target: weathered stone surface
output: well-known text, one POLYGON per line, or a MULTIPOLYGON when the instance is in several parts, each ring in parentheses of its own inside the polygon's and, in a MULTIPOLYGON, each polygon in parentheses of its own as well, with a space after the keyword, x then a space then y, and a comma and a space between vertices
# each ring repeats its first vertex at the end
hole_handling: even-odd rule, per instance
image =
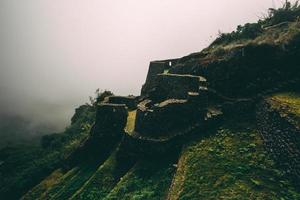
POLYGON ((205 108, 207 108, 208 104, 208 93, 203 91, 199 92, 189 92, 188 94, 188 98, 187 98, 189 102, 199 108, 200 108, 200 107, 204 109, 205 108))
POLYGON ((96 119, 92 134, 94 136, 100 136, 104 134, 118 134, 122 132, 123 132, 124 128, 126 125, 128 113, 127 109, 125 104, 109 104, 105 103, 97 106, 96 117, 96 119))
POLYGON ((188 92, 197 92, 199 91, 200 81, 205 79, 199 76, 186 75, 168 74, 160 74, 158 75, 157 76, 157 81, 155 89, 150 95, 150 98, 154 100, 155 101, 159 101, 167 99, 187 99, 188 95, 188 92))
POLYGON ((167 59, 169 60, 154 61, 150 62, 150 64, 147 75, 146 81, 142 88, 141 93, 142 96, 144 96, 148 94, 151 90, 153 90, 157 82, 157 76, 158 74, 162 74, 169 70, 176 65, 179 59, 167 59))
POLYGON ((201 110, 198 106, 187 100, 172 99, 168 99, 149 108, 145 107, 145 102, 142 102, 142 106, 138 107, 135 126, 135 131, 139 132, 142 135, 151 137, 156 138, 167 136, 171 134, 175 134, 180 131, 187 128, 203 118, 203 114, 201 110))
POLYGON ((146 81, 142 88, 141 95, 145 95, 149 92, 154 88, 157 81, 157 74, 163 73, 166 67, 165 66, 165 62, 157 61, 152 61, 154 62, 150 62, 150 64, 147 75, 146 81))
POLYGON ((106 103, 117 104, 125 104, 128 108, 129 109, 131 110, 136 108, 137 104, 137 97, 135 96, 109 96, 106 101, 108 102, 106 103))
POLYGON ((141 134, 136 132, 135 134, 130 135, 125 133, 125 135, 119 148, 120 148, 123 153, 120 155, 121 159, 129 159, 133 157, 143 158, 148 157, 157 157, 158 155, 164 157, 168 157, 173 154, 180 152, 182 145, 190 141, 195 137, 203 136, 207 133, 209 129, 214 128, 223 120, 218 116, 212 116, 210 120, 209 120, 204 123, 200 119, 199 123, 196 123, 182 130, 173 135, 169 135, 162 138, 154 138, 151 136, 141 134))
POLYGON ((252 112, 255 110, 255 102, 250 99, 239 99, 234 101, 228 102, 226 102, 222 104, 222 109, 225 115, 228 116, 233 116, 233 115, 242 117, 251 116, 253 117, 255 113, 256 112, 252 112))
POLYGON ((87 139, 83 141, 80 145, 75 151, 70 153, 67 157, 66 162, 67 167, 71 167, 74 166, 80 162, 90 160, 97 160, 100 162, 104 161, 108 156, 111 151, 120 141, 124 134, 124 128, 126 124, 128 114, 126 105, 120 105, 103 103, 97 106, 96 116, 96 120, 91 130, 90 135, 87 139))

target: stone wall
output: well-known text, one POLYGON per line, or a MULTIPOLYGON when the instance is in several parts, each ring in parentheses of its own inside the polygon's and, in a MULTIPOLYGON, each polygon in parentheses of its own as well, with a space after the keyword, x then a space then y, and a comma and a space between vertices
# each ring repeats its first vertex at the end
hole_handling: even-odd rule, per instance
POLYGON ((186 75, 166 74, 160 74, 158 75, 157 76, 157 81, 155 89, 150 95, 151 99, 157 102, 168 99, 187 99, 188 95, 188 92, 197 92, 199 91, 200 81, 205 79, 199 76, 186 75))
POLYGON ((149 67, 145 84, 142 86, 141 95, 144 96, 148 94, 155 86, 157 81, 157 75, 160 74, 164 73, 165 71, 170 69, 171 68, 176 65, 179 59, 167 59, 169 60, 154 61, 150 62, 150 63, 149 67))
POLYGON ((80 162, 94 161, 96 160, 100 163, 104 161, 108 157, 110 153, 121 140, 124 134, 124 128, 126 124, 128 112, 127 113, 127 108, 125 105, 107 104, 98 104, 96 112, 96 119, 95 123, 91 129, 89 137, 84 141, 80 145, 76 150, 68 155, 66 159, 66 167, 70 168, 70 167, 74 166, 80 162))
POLYGON ((209 133, 208 129, 213 129, 219 126, 219 125, 222 120, 222 118, 217 117, 203 123, 201 121, 198 123, 192 124, 187 128, 179 132, 175 135, 170 136, 165 138, 151 138, 138 134, 130 135, 125 133, 125 134, 119 148, 122 153, 117 156, 122 158, 119 159, 123 160, 129 159, 133 157, 143 158, 148 157, 157 157, 158 155, 162 157, 168 157, 177 153, 180 153, 182 145, 194 140, 194 138, 204 137, 209 133))
POLYGON ((128 108, 128 109, 132 110, 136 108, 137 106, 137 97, 135 96, 109 96, 111 97, 107 97, 106 101, 107 103, 116 104, 125 104, 128 108))
POLYGON ((152 61, 154 62, 150 62, 150 66, 149 67, 145 84, 142 86, 141 95, 145 95, 149 92, 154 88, 157 81, 157 74, 164 73, 164 71, 166 67, 165 62, 157 61, 152 61))
POLYGON ((127 121, 128 112, 125 104, 114 104, 102 103, 104 104, 100 104, 97 106, 96 115, 96 119, 92 134, 94 136, 100 136, 104 134, 117 134, 123 131, 127 121))
POLYGON ((222 110, 225 116, 228 117, 234 117, 232 116, 240 117, 244 117, 242 118, 249 117, 255 117, 255 111, 254 113, 255 107, 255 101, 251 99, 238 99, 234 101, 229 102, 231 101, 224 102, 222 105, 222 110))
POLYGON ((200 97, 194 93, 190 93, 188 100, 170 99, 164 101, 158 104, 156 104, 148 108, 149 107, 144 106, 150 103, 148 102, 139 104, 137 112, 135 127, 135 131, 142 135, 155 138, 166 137, 173 135, 204 119, 204 109, 207 105, 200 105, 201 103, 200 97))
POLYGON ((300 177, 300 130, 289 122, 286 118, 281 116, 277 110, 274 110, 268 102, 264 100, 264 101, 259 104, 257 108, 257 121, 258 127, 263 139, 265 146, 268 151, 277 162, 287 174, 291 175, 291 176, 299 185, 300 177))

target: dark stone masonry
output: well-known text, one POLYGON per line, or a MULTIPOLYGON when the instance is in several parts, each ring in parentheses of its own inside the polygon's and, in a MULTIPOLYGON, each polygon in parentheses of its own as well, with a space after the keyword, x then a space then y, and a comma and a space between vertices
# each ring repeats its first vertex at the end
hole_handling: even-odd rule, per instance
POLYGON ((124 134, 124 128, 126 124, 128 112, 125 104, 114 104, 102 103, 97 106, 96 115, 96 119, 95 123, 91 129, 89 137, 82 142, 77 149, 66 156, 66 167, 70 168, 78 163, 82 160, 93 160, 96 158, 100 161, 104 161, 108 156, 113 148, 120 142, 124 134))
POLYGON ((102 103, 97 106, 96 117, 96 119, 94 127, 92 132, 92 136, 101 136, 107 134, 118 134, 122 133, 125 127, 127 120, 128 113, 127 108, 125 104, 114 104, 102 103))
POLYGON ((150 63, 149 67, 145 84, 142 86, 141 95, 144 96, 148 94, 151 90, 153 90, 156 85, 157 81, 157 76, 158 74, 162 74, 167 72, 176 64, 179 59, 168 59, 170 60, 154 61, 150 62, 150 63))
POLYGON ((199 76, 186 75, 168 74, 158 74, 157 77, 157 81, 155 89, 155 93, 150 94, 150 98, 154 99, 155 100, 176 99, 187 99, 188 95, 188 92, 197 92, 199 91, 200 81, 206 80, 205 79, 199 76))
POLYGON ((105 98, 105 102, 107 103, 114 104, 124 104, 128 107, 127 108, 131 110, 136 109, 137 105, 137 98, 138 97, 130 95, 132 96, 110 96, 105 98))

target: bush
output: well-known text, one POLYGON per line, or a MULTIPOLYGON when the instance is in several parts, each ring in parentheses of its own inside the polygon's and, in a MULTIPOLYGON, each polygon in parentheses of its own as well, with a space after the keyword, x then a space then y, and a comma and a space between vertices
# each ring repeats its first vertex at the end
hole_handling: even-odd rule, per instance
POLYGON ((236 30, 230 33, 221 33, 220 31, 216 40, 212 42, 211 46, 223 44, 225 45, 231 42, 239 40, 249 39, 253 39, 260 35, 263 31, 263 27, 265 27, 275 25, 284 22, 292 22, 298 20, 299 20, 300 14, 300 6, 299 1, 296 1, 293 5, 290 1, 286 1, 283 6, 282 8, 276 9, 271 8, 270 7, 268 16, 264 19, 263 20, 259 20, 258 23, 248 23, 243 26, 239 25, 236 30))
POLYGON ((41 144, 42 148, 58 148, 62 146, 66 141, 67 140, 66 135, 65 135, 61 133, 60 134, 58 133, 54 133, 56 134, 46 135, 41 138, 41 144))
POLYGON ((237 28, 237 30, 230 33, 223 33, 219 32, 219 36, 217 38, 211 45, 227 44, 234 41, 238 40, 249 39, 253 39, 260 35, 262 32, 263 31, 261 21, 257 23, 248 23, 243 26, 239 25, 237 28))
POLYGON ((114 95, 111 91, 107 90, 104 90, 103 92, 98 88, 95 92, 95 97, 90 96, 89 98, 90 100, 90 105, 94 106, 100 102, 102 102, 105 98, 109 96, 113 96, 114 95))
POLYGON ((297 20, 298 17, 299 19, 300 13, 300 8, 299 1, 296 1, 293 5, 291 2, 287 1, 286 1, 283 6, 282 8, 276 9, 272 9, 274 8, 269 9, 269 17, 265 20, 266 24, 267 25, 269 26, 277 24, 284 22, 292 22, 297 20))

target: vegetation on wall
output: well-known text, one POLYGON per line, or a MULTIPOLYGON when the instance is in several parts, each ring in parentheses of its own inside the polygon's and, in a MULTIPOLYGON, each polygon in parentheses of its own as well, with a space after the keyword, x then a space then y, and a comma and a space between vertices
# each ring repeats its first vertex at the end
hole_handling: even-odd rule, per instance
POLYGON ((185 146, 180 159, 177 172, 175 176, 175 183, 172 188, 170 194, 170 200, 178 199, 183 200, 214 199, 258 199, 262 200, 271 199, 299 199, 300 195, 297 190, 268 155, 268 153, 264 150, 262 140, 253 122, 241 122, 235 121, 228 121, 215 131, 213 129, 210 137, 200 139, 185 146))
POLYGON ((262 34, 265 29, 265 28, 273 26, 281 23, 288 22, 293 22, 299 20, 300 12, 300 6, 299 1, 292 3, 288 1, 286 1, 282 7, 278 9, 270 8, 267 16, 260 20, 256 23, 247 23, 244 25, 239 25, 236 30, 230 33, 225 33, 219 32, 219 34, 217 38, 212 42, 211 47, 217 45, 224 44, 222 45, 227 44, 234 41, 239 41, 249 39, 254 39, 262 34))

